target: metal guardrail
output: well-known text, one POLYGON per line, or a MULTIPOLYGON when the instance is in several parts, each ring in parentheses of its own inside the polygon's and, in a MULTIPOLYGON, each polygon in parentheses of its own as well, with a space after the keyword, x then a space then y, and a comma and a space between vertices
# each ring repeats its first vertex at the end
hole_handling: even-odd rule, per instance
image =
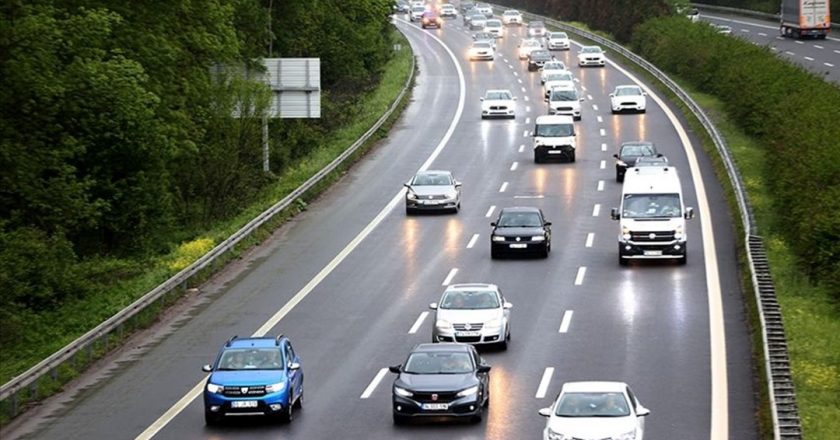
POLYGON ((37 382, 48 374, 55 380, 58 368, 84 350, 91 356, 93 344, 105 337, 106 347, 108 335, 116 331, 120 332, 124 324, 171 292, 177 289, 185 289, 191 278, 209 268, 213 270, 218 258, 235 249, 236 245, 248 237, 316 185, 356 152, 378 130, 393 113, 410 88, 416 67, 413 55, 411 69, 405 84, 398 95, 387 110, 366 132, 335 159, 278 202, 260 214, 206 254, 116 314, 28 370, 12 379, 0 387, 0 402, 11 400, 11 417, 17 416, 18 410, 17 395, 23 390, 37 391, 37 382))
MULTIPOLYGON (((774 285, 771 277, 763 239, 758 235, 754 217, 742 179, 725 140, 706 113, 693 99, 690 95, 658 68, 633 52, 614 42, 598 35, 549 18, 528 13, 522 13, 528 20, 537 19, 542 20, 548 25, 592 41, 621 55, 642 68, 663 84, 682 101, 705 128, 721 157, 734 192, 746 236, 748 260, 761 324, 767 385, 775 440, 802 439, 801 423, 797 408, 794 386, 791 376, 785 333, 780 308, 776 298, 774 285)), ((494 6, 498 9, 506 9, 500 6, 494 6)))
MULTIPOLYGON (((763 19, 773 21, 778 23, 780 20, 780 15, 777 13, 770 13, 745 9, 699 3, 691 3, 692 6, 702 10, 739 15, 743 16, 763 19)), ((831 29, 836 30, 840 29, 840 23, 831 22, 831 29)))

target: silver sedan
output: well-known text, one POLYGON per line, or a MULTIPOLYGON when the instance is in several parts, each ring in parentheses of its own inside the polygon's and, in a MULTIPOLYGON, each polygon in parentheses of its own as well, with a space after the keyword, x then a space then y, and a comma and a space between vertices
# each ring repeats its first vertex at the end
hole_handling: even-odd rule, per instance
POLYGON ((439 303, 430 303, 430 308, 436 311, 432 337, 433 342, 457 342, 475 344, 496 344, 505 350, 510 339, 510 311, 512 304, 506 301, 499 288, 495 284, 471 283, 450 285, 443 294, 439 303))
POLYGON ((407 188, 405 196, 406 215, 410 215, 419 211, 431 210, 435 211, 444 210, 458 212, 461 206, 461 183, 455 179, 449 171, 420 171, 409 181, 403 185, 407 188))

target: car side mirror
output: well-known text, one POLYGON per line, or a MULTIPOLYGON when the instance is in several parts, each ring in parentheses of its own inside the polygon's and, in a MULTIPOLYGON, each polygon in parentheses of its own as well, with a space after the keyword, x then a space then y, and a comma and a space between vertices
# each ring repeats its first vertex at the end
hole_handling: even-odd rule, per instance
POLYGON ((518 98, 517 97, 513 97, 512 99, 513 101, 517 101, 518 98))
POLYGON ((584 97, 583 99, 582 97, 578 100, 583 101, 584 101, 584 97))
POLYGON ((207 365, 202 366, 202 371, 205 372, 212 372, 212 366, 209 364, 205 364, 207 365))
POLYGON ((491 370, 491 366, 484 364, 478 366, 477 371, 479 373, 487 373, 491 370))
POLYGON ((615 95, 614 93, 610 93, 609 96, 610 97, 612 98, 616 96, 615 95))
POLYGON ((538 414, 544 417, 550 417, 551 413, 551 408, 542 408, 538 410, 538 414))
POLYGON ((503 309, 511 309, 513 306, 513 304, 509 302, 505 302, 503 307, 505 308, 503 309))
POLYGON ((553 224, 549 221, 545 221, 547 222, 544 222, 544 226, 550 226, 553 224))
POLYGON ((688 219, 692 219, 694 216, 694 212, 693 208, 689 207, 688 206, 685 210, 685 218, 688 219))
POLYGON ((484 101, 486 99, 484 97, 480 97, 480 101, 484 101))
POLYGON ((454 186, 456 187, 460 187, 462 186, 462 182, 458 181, 454 181, 454 186))
POLYGON ((655 156, 660 158, 663 157, 665 156, 661 153, 659 153, 655 156))
POLYGON ((619 220, 620 218, 620 214, 618 210, 618 208, 612 208, 611 211, 611 216, 612 220, 619 220))
POLYGON ((429 306, 430 309, 434 310, 438 309, 438 303, 430 303, 429 306))
POLYGON ((403 186, 410 189, 411 187, 410 183, 407 183, 407 182, 403 184, 403 186))
POLYGON ((650 414, 650 410, 640 405, 639 405, 638 409, 637 407, 636 415, 642 417, 646 416, 650 414))
POLYGON ((647 96, 646 92, 642 92, 642 96, 647 96))
POLYGON ((613 156, 615 159, 619 159, 619 158, 618 154, 613 154, 613 156))
POLYGON ((490 226, 495 227, 497 226, 496 222, 492 222, 491 221, 490 226))
POLYGON ((288 365, 288 369, 294 371, 299 370, 301 367, 300 363, 296 362, 292 362, 288 365))
POLYGON ((401 365, 397 365, 393 366, 390 366, 389 369, 390 372, 393 373, 399 374, 401 371, 401 365))

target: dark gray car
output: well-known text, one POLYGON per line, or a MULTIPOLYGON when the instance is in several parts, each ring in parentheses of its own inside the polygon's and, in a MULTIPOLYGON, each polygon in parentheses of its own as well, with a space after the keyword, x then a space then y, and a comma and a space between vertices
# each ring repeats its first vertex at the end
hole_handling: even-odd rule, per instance
POLYGON ((655 145, 651 142, 643 141, 622 142, 618 153, 613 155, 616 160, 615 168, 616 170, 616 182, 623 182, 627 168, 633 166, 636 162, 638 158, 646 156, 655 157, 660 156, 657 152, 655 145))
POLYGON ((491 223, 493 230, 491 234, 491 255, 493 259, 512 254, 535 254, 547 259, 551 248, 551 222, 546 221, 542 212, 539 208, 531 207, 512 207, 502 209, 497 220, 491 223))

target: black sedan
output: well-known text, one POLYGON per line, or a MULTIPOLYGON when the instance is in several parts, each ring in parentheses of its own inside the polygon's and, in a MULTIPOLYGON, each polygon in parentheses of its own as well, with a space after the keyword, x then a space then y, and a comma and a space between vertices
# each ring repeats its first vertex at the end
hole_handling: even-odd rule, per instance
POLYGON ((663 157, 657 151, 655 146, 652 142, 642 141, 622 142, 618 153, 613 155, 616 160, 615 168, 616 172, 616 182, 623 182, 628 167, 632 167, 640 157, 663 157))
POLYGON ((547 62, 552 60, 553 58, 551 54, 548 50, 540 49, 531 51, 528 57, 528 71, 536 71, 540 69, 547 62))
POLYGON ((494 227, 491 236, 491 258, 498 258, 506 254, 521 253, 535 253, 543 258, 547 258, 551 248, 551 222, 546 221, 542 212, 539 208, 529 207, 512 207, 502 209, 497 220, 490 225, 494 227))
POLYGON ((390 371, 398 375, 393 384, 393 397, 392 402, 393 418, 394 424, 402 424, 414 417, 445 417, 468 418, 473 422, 478 422, 482 419, 484 408, 489 405, 489 374, 490 368, 478 354, 474 346, 458 343, 418 344, 410 353, 404 365, 391 366, 390 371))

